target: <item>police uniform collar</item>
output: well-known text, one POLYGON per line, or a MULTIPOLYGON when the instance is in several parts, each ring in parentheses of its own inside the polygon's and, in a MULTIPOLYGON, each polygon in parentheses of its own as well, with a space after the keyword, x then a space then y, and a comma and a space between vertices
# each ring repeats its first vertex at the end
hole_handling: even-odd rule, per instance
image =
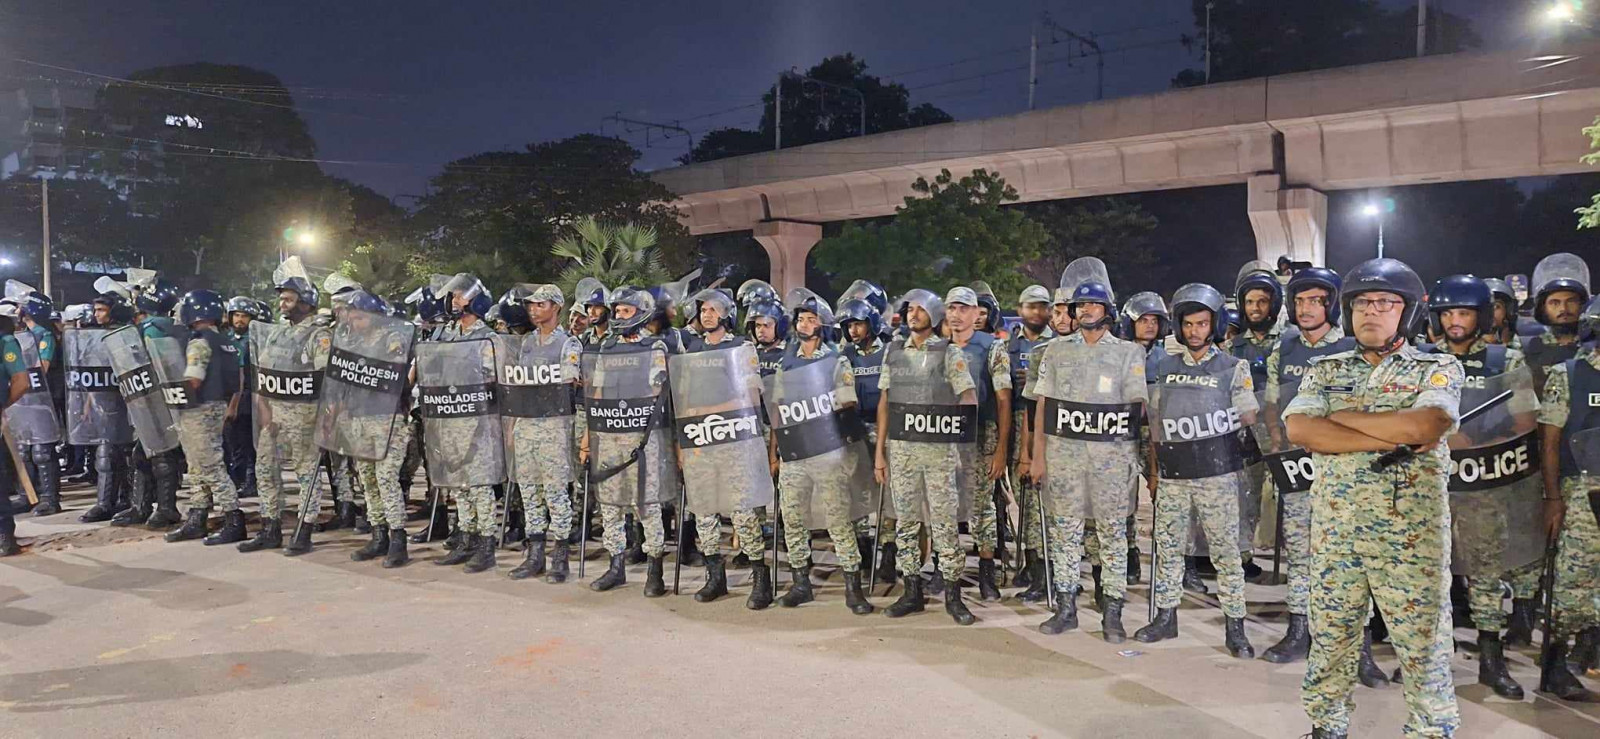
POLYGON ((1451 344, 1446 340, 1436 345, 1437 349, 1441 350, 1441 353, 1446 353, 1458 356, 1467 356, 1474 355, 1485 352, 1488 346, 1487 340, 1480 335, 1472 342, 1467 351, 1457 355, 1451 344))
POLYGON ((1197 367, 1212 359, 1222 352, 1215 344, 1207 344, 1207 350, 1201 358, 1197 360, 1187 346, 1183 346, 1181 354, 1182 359, 1185 364, 1192 367, 1197 367))

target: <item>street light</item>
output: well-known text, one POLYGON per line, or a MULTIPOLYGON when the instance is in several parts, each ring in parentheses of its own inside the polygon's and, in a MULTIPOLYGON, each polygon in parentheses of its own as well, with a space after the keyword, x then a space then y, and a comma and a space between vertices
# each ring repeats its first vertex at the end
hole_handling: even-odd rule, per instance
POLYGON ((1575 22, 1576 18, 1574 4, 1568 0, 1557 0, 1548 7, 1544 13, 1544 21, 1554 24, 1575 22))
POLYGON ((1360 211, 1363 216, 1376 219, 1378 227, 1377 255, 1380 259, 1384 257, 1385 246, 1383 232, 1385 214, 1394 211, 1394 200, 1386 197, 1381 203, 1375 202, 1366 204, 1360 211))
POLYGON ((0 256, 0 266, 8 267, 13 265, 16 263, 10 257, 0 256))
POLYGON ((306 247, 313 246, 316 242, 316 236, 314 232, 310 231, 302 231, 297 234, 296 240, 298 244, 306 247))

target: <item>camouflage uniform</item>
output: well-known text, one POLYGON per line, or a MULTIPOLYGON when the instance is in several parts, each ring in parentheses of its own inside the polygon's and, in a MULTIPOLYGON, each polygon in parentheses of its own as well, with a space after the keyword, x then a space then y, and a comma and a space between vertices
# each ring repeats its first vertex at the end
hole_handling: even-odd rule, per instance
MULTIPOLYGON (((1348 730, 1359 651, 1372 602, 1376 602, 1390 631, 1390 640, 1399 655, 1409 716, 1404 733, 1417 736, 1450 736, 1460 723, 1450 669, 1453 647, 1449 595, 1451 547, 1447 486, 1450 466, 1449 447, 1444 443, 1380 473, 1368 469, 1378 453, 1313 454, 1318 475, 1311 492, 1314 526, 1312 533, 1311 651, 1302 689, 1302 702, 1315 727, 1327 730, 1348 730)), ((1407 344, 1372 366, 1356 351, 1341 352, 1314 359, 1297 396, 1284 411, 1284 419, 1297 414, 1320 417, 1347 410, 1369 413, 1436 407, 1457 420, 1464 375, 1460 364, 1453 356, 1423 353, 1407 344)))
MULTIPOLYGON (((735 509, 730 514, 738 548, 750 559, 758 560, 764 557, 765 539, 761 531, 761 517, 755 509, 735 509)), ((692 510, 696 536, 696 544, 703 554, 714 555, 720 551, 720 541, 721 511, 692 510)), ((700 461, 693 452, 683 452, 686 484, 689 479, 712 481, 718 486, 734 484, 729 482, 727 478, 719 479, 719 472, 715 465, 700 461), (686 471, 692 467, 696 472, 692 475, 686 471)), ((728 331, 724 331, 721 341, 711 342, 700 337, 699 341, 707 350, 737 341, 739 337, 728 331)), ((791 545, 791 558, 795 548, 791 545)), ((739 474, 731 477, 737 479, 739 474)))
MULTIPOLYGON (((957 451, 952 445, 902 441, 890 438, 885 440, 885 453, 895 511, 896 567, 905 576, 921 571, 922 559, 919 538, 923 513, 912 508, 919 502, 914 496, 901 496, 900 491, 924 490, 927 498, 931 549, 939 556, 939 570, 947 582, 958 582, 966 563, 958 540, 959 492, 966 481, 961 481, 957 451)), ((928 352, 927 342, 933 342, 945 352, 943 367, 945 379, 957 396, 975 389, 964 352, 947 341, 931 336, 921 345, 913 345, 911 337, 902 343, 903 351, 921 353, 928 352)), ((891 372, 881 374, 879 386, 885 402, 890 398, 891 372)))
POLYGON ((1012 443, 1008 451, 1010 480, 1014 486, 1013 495, 1019 509, 1018 518, 1020 531, 1016 533, 1027 550, 1037 552, 1041 547, 1037 498, 1038 484, 1032 481, 1024 482, 1023 477, 1026 470, 1019 468, 1020 455, 1022 451, 1024 430, 1030 428, 1028 412, 1031 402, 1027 402, 1015 392, 1018 387, 1024 388, 1036 379, 1035 353, 1047 342, 1055 338, 1053 330, 1046 326, 1028 357, 1024 368, 1012 367, 1013 406, 1012 443))
MULTIPOLYGON (((970 531, 980 553, 994 554, 998 544, 998 510, 992 493, 994 485, 989 476, 991 461, 999 445, 998 422, 991 419, 979 423, 977 442, 977 455, 971 467, 969 485, 973 496, 972 517, 970 531)), ((1003 340, 996 338, 988 353, 986 371, 994 391, 1009 391, 1013 388, 1010 359, 1003 340)))
MULTIPOLYGON (((1311 527, 1313 506, 1310 493, 1293 493, 1274 497, 1276 505, 1282 506, 1283 544, 1287 562, 1288 586, 1286 604, 1291 615, 1308 615, 1311 588, 1312 560, 1312 538, 1311 527)), ((1268 413, 1282 408, 1279 399, 1281 344, 1275 346, 1267 361, 1267 386, 1263 389, 1268 413)), ((1343 339, 1345 335, 1340 326, 1334 326, 1317 342, 1307 342, 1303 333, 1298 340, 1312 348, 1321 348, 1343 339)))
MULTIPOLYGON (((1600 529, 1594 516, 1589 514, 1588 486, 1582 477, 1568 475, 1561 478, 1561 492, 1565 501, 1566 513, 1562 525, 1555 565, 1554 610, 1554 640, 1563 643, 1577 632, 1600 625, 1600 529)), ((1565 362, 1549 366, 1538 423, 1562 428, 1568 423, 1572 402, 1569 374, 1565 362)), ((1578 353, 1576 360, 1600 371, 1600 349, 1590 347, 1578 353)), ((1564 433, 1561 444, 1569 443, 1564 433)))
MULTIPOLYGON (((456 504, 458 526, 461 532, 468 535, 499 536, 496 520, 496 504, 493 486, 481 485, 446 489, 456 504)), ((475 456, 474 447, 480 440, 479 434, 460 434, 436 440, 445 459, 470 459, 475 456)), ((492 338, 494 332, 481 318, 470 328, 463 331, 458 324, 453 324, 441 334, 440 341, 449 342, 492 338)), ((492 353, 483 364, 489 367, 494 366, 492 345, 485 341, 484 351, 492 353)), ((499 424, 499 419, 484 421, 499 424)))
MULTIPOLYGON (((811 533, 804 524, 808 520, 806 505, 821 501, 829 533, 841 571, 858 573, 862 559, 856 538, 861 532, 850 519, 851 497, 848 487, 850 471, 843 462, 848 449, 839 449, 810 458, 780 463, 778 481, 780 511, 785 522, 784 533, 790 567, 797 570, 810 565, 811 549, 811 533)), ((833 401, 835 407, 859 402, 850 363, 834 347, 820 341, 817 353, 809 356, 803 354, 803 342, 795 351, 804 360, 832 355, 836 358, 837 368, 833 401)), ((759 557, 759 545, 757 553, 746 552, 753 559, 759 557)), ((779 378, 784 370, 778 369, 779 378)))
POLYGON ((404 495, 400 486, 400 469, 406 457, 401 452, 411 443, 412 429, 406 417, 395 419, 351 419, 347 421, 358 426, 371 426, 370 434, 390 433, 389 452, 383 459, 375 461, 356 461, 356 470, 362 481, 366 503, 366 513, 369 524, 376 529, 385 528, 392 529, 403 528, 407 521, 404 495))
MULTIPOLYGON (((661 503, 650 502, 641 506, 629 507, 599 503, 603 527, 602 544, 612 556, 623 555, 627 549, 626 532, 626 515, 631 507, 644 532, 643 550, 649 557, 662 557, 665 552, 665 537, 661 503)), ((617 444, 605 444, 591 462, 593 468, 608 468, 623 462, 634 450, 617 444)), ((651 352, 651 386, 663 389, 667 381, 667 357, 664 345, 660 350, 651 352)), ((636 486, 638 478, 631 466, 628 470, 596 484, 601 489, 611 489, 615 486, 636 486)), ((643 499, 649 501, 660 500, 660 491, 656 488, 661 482, 653 475, 647 475, 643 499)), ((653 437, 634 465, 642 464, 652 455, 666 452, 648 448, 658 442, 653 437)), ((616 337, 616 341, 627 343, 638 342, 647 335, 637 334, 631 337, 616 337)), ((634 496, 613 496, 596 489, 595 493, 597 500, 605 498, 617 499, 634 496)))
MULTIPOLYGON (((320 453, 313 440, 317 403, 284 402, 257 396, 256 401, 263 404, 270 413, 257 415, 254 422, 267 425, 258 428, 256 467, 256 475, 261 517, 265 520, 277 520, 283 511, 282 463, 288 463, 303 495, 309 491, 318 472, 320 453)), ((331 347, 331 331, 314 316, 303 320, 307 350, 311 352, 313 366, 320 370, 326 367, 331 347)), ((308 520, 316 516, 317 508, 302 506, 302 518, 308 520)))
MULTIPOLYGON (((1276 535, 1276 519, 1277 497, 1272 491, 1273 482, 1265 464, 1255 464, 1247 467, 1246 472, 1251 489, 1260 501, 1258 524, 1255 531, 1251 532, 1255 547, 1272 548, 1276 535)), ((1280 339, 1282 330, 1276 322, 1263 334, 1259 336, 1252 331, 1244 330, 1236 337, 1230 346, 1232 354, 1251 363, 1253 379, 1258 391, 1264 390, 1267 381, 1266 363, 1280 339), (1257 355, 1261 356, 1259 360, 1251 359, 1257 355)), ((1244 552, 1245 562, 1250 561, 1249 552, 1244 552)))
MULTIPOLYGON (((1153 531, 1160 562, 1154 578, 1156 607, 1163 609, 1177 608, 1181 602, 1184 561, 1182 555, 1188 544, 1193 514, 1198 514, 1206 540, 1217 544, 1209 547, 1209 555, 1216 567, 1219 596, 1226 617, 1243 618, 1246 614, 1242 565, 1237 546, 1227 545, 1239 541, 1241 471, 1197 479, 1160 479, 1156 495, 1153 531)), ((1232 405, 1243 417, 1259 411, 1248 363, 1238 362, 1232 380, 1232 405)), ((1222 351, 1212 346, 1204 358, 1197 361, 1187 350, 1180 356, 1186 365, 1196 367, 1222 351)))
MULTIPOLYGON (((1089 512, 1093 514, 1105 559, 1102 569, 1102 592, 1106 598, 1124 599, 1126 594, 1128 541, 1125 511, 1131 507, 1127 496, 1137 483, 1139 471, 1136 447, 1126 442, 1102 442, 1055 439, 1081 451, 1058 456, 1047 462, 1047 471, 1041 491, 1046 501, 1079 500, 1094 496, 1089 512), (1097 481, 1090 492, 1075 488, 1085 480, 1097 481), (1119 512, 1114 518, 1100 514, 1109 511, 1119 512)), ((1080 582, 1080 563, 1084 557, 1085 515, 1050 514, 1049 556, 1053 587, 1059 592, 1077 589, 1080 582)), ((1049 342, 1036 352, 1034 365, 1039 369, 1036 381, 1030 381, 1024 393, 1032 400, 1047 397, 1067 397, 1073 383, 1083 378, 1063 375, 1050 365, 1052 355, 1068 347, 1083 346, 1086 342, 1080 332, 1049 342)), ((1129 351, 1125 348, 1137 345, 1106 333, 1094 345, 1096 351, 1125 351, 1127 356, 1121 376, 1121 397, 1128 403, 1144 403, 1147 397, 1143 351, 1129 351)), ((1052 441, 1046 438, 1047 453, 1052 441)))
MULTIPOLYGON (((190 495, 190 510, 208 510, 214 501, 225 512, 238 510, 237 489, 228 476, 221 446, 228 401, 210 401, 179 411, 180 438, 194 487, 190 495)), ((190 339, 186 348, 187 366, 184 376, 186 380, 205 380, 214 353, 208 343, 197 334, 190 339)), ((225 361, 225 357, 215 361, 225 361)))
MULTIPOLYGON (((516 418, 512 427, 510 439, 514 480, 522 496, 525 530, 528 535, 547 533, 551 538, 562 539, 572 533, 573 511, 568 485, 574 480, 571 428, 569 417, 558 416, 551 418, 516 418)), ((562 332, 564 343, 561 366, 562 382, 575 383, 580 377, 579 359, 582 349, 578 339, 562 332)), ((541 339, 539 330, 529 332, 527 341, 548 345, 556 335, 541 339)))

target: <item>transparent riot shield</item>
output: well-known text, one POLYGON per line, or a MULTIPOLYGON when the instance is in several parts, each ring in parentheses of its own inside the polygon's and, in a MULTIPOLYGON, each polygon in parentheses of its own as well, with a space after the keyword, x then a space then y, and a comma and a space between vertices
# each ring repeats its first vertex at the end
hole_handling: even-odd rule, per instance
POLYGON ((68 443, 77 445, 128 444, 133 442, 133 428, 130 422, 128 409, 119 391, 109 349, 104 340, 108 330, 103 328, 68 328, 63 333, 62 351, 66 364, 64 373, 66 388, 65 421, 68 443))
POLYGON ((312 342, 326 340, 328 329, 308 321, 297 324, 255 322, 247 336, 250 343, 248 380, 252 385, 252 417, 254 441, 258 450, 283 450, 297 460, 307 459, 315 452, 318 405, 325 373, 314 365, 312 342))
POLYGON ((501 414, 507 448, 508 478, 526 487, 535 485, 564 486, 573 480, 573 428, 575 407, 572 380, 562 369, 567 361, 568 334, 560 330, 542 342, 535 332, 523 335, 501 334, 495 336, 498 376, 502 398, 501 414))
POLYGON ((160 384, 162 397, 168 406, 176 410, 193 407, 198 401, 192 398, 183 378, 187 367, 187 346, 189 333, 186 328, 168 323, 159 333, 140 329, 151 360, 155 376, 160 384))
POLYGON ((978 410, 974 393, 967 400, 958 396, 945 377, 944 341, 925 350, 907 351, 899 340, 888 348, 883 369, 892 379, 882 401, 888 404, 888 428, 879 431, 887 436, 886 450, 891 488, 899 518, 924 523, 935 521, 930 487, 953 485, 957 493, 956 521, 968 521, 972 507, 972 466, 977 463, 978 410))
POLYGON ((1150 386, 1150 433, 1160 476, 1157 495, 1170 486, 1185 488, 1192 498, 1185 554, 1193 556, 1209 556, 1209 545, 1203 522, 1208 512, 1228 508, 1220 498, 1225 495, 1233 497, 1236 551, 1250 550, 1259 506, 1250 494, 1246 440, 1258 413, 1252 410, 1235 408, 1228 402, 1226 386, 1216 389, 1158 382, 1150 386))
POLYGON ((396 425, 408 422, 408 385, 416 330, 414 325, 404 319, 353 309, 342 310, 333 334, 316 417, 315 444, 322 449, 363 461, 380 460, 397 451, 389 447, 396 425))
POLYGON ((667 369, 665 349, 659 342, 610 343, 601 350, 583 354, 589 456, 589 485, 600 503, 618 506, 636 506, 666 503, 678 496, 676 467, 671 463, 670 414, 663 395, 667 369))
POLYGON ((126 326, 108 331, 103 339, 129 419, 146 454, 155 455, 180 447, 180 440, 175 409, 167 404, 160 381, 156 374, 153 360, 136 326, 126 326))
POLYGON ((1122 521, 1133 511, 1139 473, 1138 449, 1147 391, 1135 368, 1144 364, 1144 354, 1137 344, 1090 345, 1066 340, 1049 343, 1035 359, 1042 372, 1035 391, 1043 417, 1045 478, 1042 485, 1042 500, 1049 516, 1122 521), (1045 371, 1051 376, 1049 384, 1043 381, 1045 371))
POLYGON ((1460 406, 1463 414, 1509 391, 1510 399, 1469 420, 1448 440, 1451 456, 1450 500, 1452 529, 1452 572, 1463 576, 1498 577, 1504 572, 1536 562, 1543 556, 1545 541, 1542 523, 1542 486, 1537 438, 1539 404, 1528 367, 1483 379, 1482 386, 1463 388, 1460 406))
POLYGON ((866 444, 866 428, 855 408, 840 408, 835 391, 840 385, 838 355, 831 355, 822 360, 782 369, 767 377, 764 399, 782 465, 803 466, 814 485, 781 492, 806 513, 805 527, 814 530, 828 527, 827 507, 841 502, 823 497, 839 493, 852 521, 878 510, 880 489, 873 479, 873 450, 866 444))
POLYGON ((742 343, 728 348, 670 356, 669 370, 675 429, 688 510, 698 515, 720 515, 772 505, 773 491, 766 441, 761 433, 760 414, 761 381, 754 346, 742 343))
POLYGON ((2 420, 15 442, 21 444, 53 444, 61 440, 61 427, 55 411, 50 389, 40 362, 37 339, 31 331, 21 330, 12 335, 20 355, 14 359, 24 366, 27 383, 25 392, 14 402, 5 407, 2 420))
POLYGON ((504 453, 496 376, 494 342, 486 338, 451 342, 423 342, 415 347, 417 362, 417 391, 424 429, 424 446, 430 482, 440 488, 461 488, 497 485, 506 481, 504 453))

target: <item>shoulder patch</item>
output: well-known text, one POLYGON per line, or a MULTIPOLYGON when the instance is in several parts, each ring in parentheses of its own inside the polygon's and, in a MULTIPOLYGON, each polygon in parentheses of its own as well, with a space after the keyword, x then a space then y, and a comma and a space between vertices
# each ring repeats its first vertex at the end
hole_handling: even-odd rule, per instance
POLYGON ((13 362, 17 361, 17 355, 13 352, 6 352, 3 359, 7 362, 13 362))
POLYGON ((1449 386, 1450 382, 1449 378, 1446 373, 1439 371, 1435 371, 1428 377, 1428 384, 1435 388, 1445 388, 1449 386))

